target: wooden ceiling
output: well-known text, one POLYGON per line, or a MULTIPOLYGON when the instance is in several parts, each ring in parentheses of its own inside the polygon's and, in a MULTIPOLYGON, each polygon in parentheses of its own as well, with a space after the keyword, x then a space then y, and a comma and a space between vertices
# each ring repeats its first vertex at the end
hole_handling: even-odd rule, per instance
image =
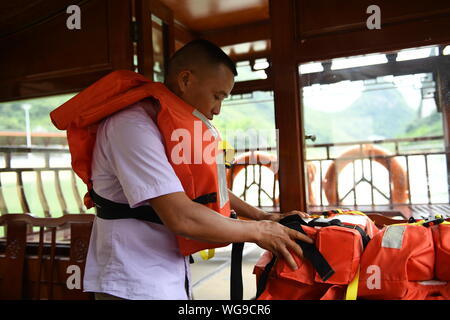
MULTIPOLYGON (((164 4, 172 10, 173 10, 175 19, 189 30, 200 33, 268 20, 269 16, 268 0, 159 0, 164 4)), ((45 20, 49 17, 66 10, 67 7, 72 4, 80 4, 87 1, 61 0, 57 1, 39 0, 17 0, 13 1, 0 1, 0 37, 17 32, 45 20)))
POLYGON ((269 19, 269 9, 268 0, 176 0, 160 0, 167 6, 173 10, 175 19, 189 29, 195 32, 203 32, 237 26, 252 23, 269 19))

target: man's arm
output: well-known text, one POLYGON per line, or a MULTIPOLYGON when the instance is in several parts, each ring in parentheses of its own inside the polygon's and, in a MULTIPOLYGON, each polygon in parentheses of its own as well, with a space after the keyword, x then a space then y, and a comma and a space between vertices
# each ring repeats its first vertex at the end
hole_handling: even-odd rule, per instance
POLYGON ((312 243, 311 239, 305 235, 297 231, 293 230, 273 221, 264 220, 262 221, 247 221, 236 219, 227 218, 210 209, 203 205, 191 201, 184 192, 176 192, 154 198, 149 200, 150 205, 154 208, 165 225, 173 232, 179 235, 197 240, 211 242, 251 242, 255 243, 261 247, 270 251, 277 256, 281 256, 288 262, 292 269, 297 269, 295 261, 289 250, 302 257, 302 250, 295 240, 299 240, 312 243))
POLYGON ((263 210, 253 206, 241 199, 237 196, 229 189, 229 196, 230 200, 231 208, 236 211, 236 212, 239 217, 243 217, 248 219, 257 220, 265 220, 278 221, 283 218, 289 215, 296 214, 300 215, 300 217, 304 218, 308 218, 309 216, 308 214, 300 211, 295 210, 285 213, 268 213, 263 210))
POLYGON ((260 209, 249 204, 237 196, 230 190, 228 190, 231 208, 236 211, 237 215, 241 217, 253 220, 270 220, 270 214, 260 209))

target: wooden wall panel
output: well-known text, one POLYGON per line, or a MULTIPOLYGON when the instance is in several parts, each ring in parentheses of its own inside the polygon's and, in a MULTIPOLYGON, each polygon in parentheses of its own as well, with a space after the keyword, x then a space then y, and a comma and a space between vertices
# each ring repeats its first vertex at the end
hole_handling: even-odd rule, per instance
POLYGON ((378 5, 381 10, 382 25, 401 23, 408 21, 416 20, 450 12, 449 0, 418 1, 404 0, 383 0, 379 1, 367 0, 351 0, 341 1, 319 0, 300 0, 297 7, 300 24, 298 25, 300 33, 304 38, 316 34, 320 34, 366 27, 366 21, 370 14, 366 13, 367 8, 371 5, 378 5))
POLYGON ((132 69, 132 46, 130 34, 131 11, 129 2, 117 0, 91 0, 80 3, 81 13, 81 30, 69 30, 66 26, 66 21, 69 16, 65 11, 56 14, 43 21, 24 30, 0 39, 0 101, 11 100, 69 92, 79 91, 102 76, 115 69, 132 69))
POLYGON ((302 62, 323 60, 338 57, 397 50, 405 48, 446 43, 450 42, 450 0, 441 0, 426 1, 420 0, 413 1, 407 0, 382 0, 375 2, 368 0, 333 1, 329 0, 296 0, 295 5, 296 16, 297 62, 302 62), (366 22, 370 15, 366 13, 367 7, 373 4, 379 5, 381 12, 381 30, 368 30, 366 22))

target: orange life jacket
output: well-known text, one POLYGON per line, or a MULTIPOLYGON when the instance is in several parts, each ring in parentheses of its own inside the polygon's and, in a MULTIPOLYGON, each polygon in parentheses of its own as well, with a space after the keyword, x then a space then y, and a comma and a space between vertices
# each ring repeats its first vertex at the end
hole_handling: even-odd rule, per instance
POLYGON ((261 300, 291 300, 342 299, 346 296, 347 288, 359 271, 359 262, 365 245, 369 239, 378 229, 367 216, 357 211, 340 211, 326 213, 328 222, 319 223, 320 221, 301 226, 308 236, 314 240, 316 247, 334 271, 330 277, 323 279, 310 260, 293 255, 298 267, 294 272, 283 259, 277 260, 270 272, 267 267, 274 262, 271 252, 265 251, 255 266, 254 271, 256 275, 258 291, 257 298, 261 300), (267 277, 265 284, 261 284, 262 277, 267 277))
MULTIPOLYGON (((295 271, 291 270, 284 260, 279 260, 270 272, 266 286, 259 299, 348 299, 348 288, 353 287, 355 292, 354 299, 380 299, 411 300, 450 299, 450 223, 440 218, 435 221, 423 221, 390 225, 376 232, 375 226, 369 223, 367 230, 375 230, 365 249, 358 245, 357 234, 335 226, 316 228, 302 226, 308 235, 315 240, 316 246, 336 273, 326 281, 322 281, 310 261, 294 256, 299 268, 295 271)), ((265 251, 253 269, 259 282, 272 258, 271 253, 265 251)))
MULTIPOLYGON (((112 72, 99 80, 50 113, 53 124, 60 130, 67 130, 67 135, 69 147, 72 158, 72 166, 77 175, 87 184, 88 190, 92 190, 91 171, 91 166, 98 125, 104 118, 145 98, 152 97, 160 102, 160 110, 155 119, 164 141, 166 154, 188 197, 194 199, 207 194, 216 193, 216 202, 205 204, 211 209, 225 216, 230 217, 230 206, 223 157, 223 153, 217 147, 220 140, 219 133, 202 114, 175 95, 163 83, 152 82, 141 75, 127 70, 121 70, 112 72)), ((204 249, 221 247, 228 244, 209 243, 192 240, 177 236, 180 252, 185 256, 204 249)), ((85 197, 85 203, 88 208, 94 206, 88 192, 85 197)))
POLYGON ((358 297, 365 299, 426 300, 437 299, 450 299, 450 223, 443 221, 439 224, 430 225, 424 221, 417 223, 388 225, 372 239, 361 258, 361 272, 359 282, 358 297))

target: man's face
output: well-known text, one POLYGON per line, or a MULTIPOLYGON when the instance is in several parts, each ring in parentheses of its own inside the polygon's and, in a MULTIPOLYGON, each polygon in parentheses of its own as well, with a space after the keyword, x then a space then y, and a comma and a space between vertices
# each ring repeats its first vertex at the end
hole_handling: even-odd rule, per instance
POLYGON ((194 107, 210 120, 212 120, 214 115, 218 115, 221 110, 221 105, 224 99, 229 96, 234 85, 234 76, 230 69, 221 63, 220 65, 204 69, 200 71, 191 71, 185 74, 182 80, 182 93, 181 98, 190 105, 194 107))

